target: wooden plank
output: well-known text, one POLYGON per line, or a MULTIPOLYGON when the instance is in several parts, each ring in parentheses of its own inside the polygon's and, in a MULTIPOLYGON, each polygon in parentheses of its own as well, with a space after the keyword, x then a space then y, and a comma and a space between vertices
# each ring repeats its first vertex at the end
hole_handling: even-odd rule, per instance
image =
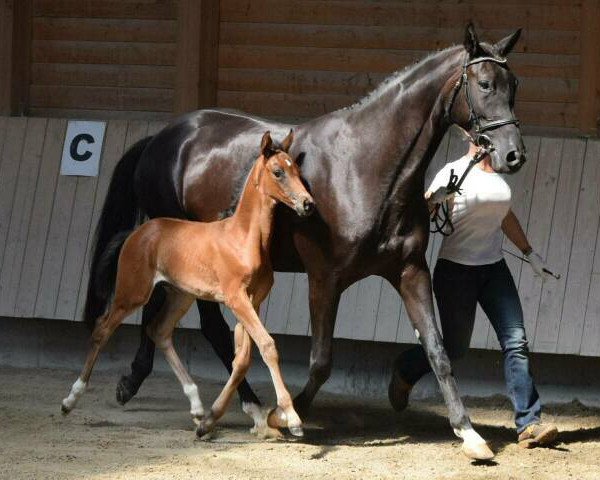
MULTIPOLYGON (((591 278, 590 287, 585 317, 585 322, 584 331, 580 353, 581 355, 590 356, 600 356, 600 273, 594 273, 591 278)), ((596 252, 600 251, 598 244, 596 246, 596 252)))
POLYGON ((127 130, 127 121, 115 120, 108 122, 105 135, 105 139, 100 166, 98 181, 90 223, 90 227, 78 296, 75 318, 77 320, 82 318, 89 278, 89 268, 92 244, 94 234, 106 196, 110 182, 111 177, 115 167, 123 152, 127 130))
MULTIPOLYGON (((77 177, 59 175, 57 181, 49 228, 45 246, 45 250, 35 306, 35 316, 40 318, 54 319, 61 278, 63 269, 72 215, 77 183, 77 177)), ((55 157, 55 161, 60 162, 60 157, 55 157)), ((61 138, 61 145, 65 138, 61 138)))
POLYGON ((5 139, 0 160, 0 259, 3 258, 14 205, 14 198, 18 176, 20 163, 26 130, 27 122, 27 118, 11 118, 7 120, 5 139))
POLYGON ((173 89, 146 88, 62 86, 52 85, 31 85, 31 105, 40 108, 70 108, 120 110, 126 110, 170 112, 172 108, 173 98, 173 89))
POLYGON ((90 120, 94 119, 99 120, 138 120, 143 119, 147 120, 164 121, 172 118, 171 112, 137 111, 128 111, 83 109, 71 108, 72 109, 60 108, 30 107, 29 112, 31 116, 50 118, 58 118, 85 119, 90 120))
POLYGON ((309 296, 309 291, 308 276, 304 273, 295 273, 288 317, 288 321, 286 329, 286 333, 290 335, 307 335, 310 321, 310 312, 308 300, 309 296))
POLYGON ((396 342, 399 325, 402 306, 402 302, 398 291, 387 281, 383 281, 381 287, 381 291, 376 320, 375 331, 373 340, 384 342, 396 342))
MULTIPOLYGON (((390 73, 414 63, 431 53, 423 50, 405 50, 293 47, 242 45, 221 45, 219 49, 219 67, 224 68, 253 68, 293 70, 349 71, 390 73)), ((510 67, 520 77, 555 77, 567 79, 578 78, 579 55, 547 55, 541 54, 517 53, 510 56, 510 67)))
POLYGON ((575 229, 566 282, 566 290, 562 308, 557 350, 558 353, 578 354, 581 348, 587 301, 589 296, 594 256, 594 247, 600 221, 600 171, 597 162, 600 157, 600 141, 588 141, 587 146, 581 186, 579 190, 579 198, 576 209, 575 229))
POLYGON ((299 23, 331 25, 386 25, 398 27, 413 26, 422 26, 448 28, 466 24, 471 19, 481 28, 514 28, 515 18, 527 18, 527 24, 540 29, 567 30, 577 30, 579 26, 580 7, 570 4, 548 5, 541 9, 536 5, 527 5, 495 3, 482 4, 478 2, 444 4, 428 2, 397 2, 333 1, 311 2, 300 8, 297 3, 291 0, 224 0, 221 5, 221 17, 223 22, 299 23))
POLYGON ((11 66, 12 62, 13 43, 12 45, 13 32, 14 0, 4 0, 0 2, 0 63, 3 67, 0 71, 0 115, 9 115, 11 110, 12 70, 11 66))
POLYGON ((118 87, 140 88, 144 87, 155 88, 175 88, 175 68, 171 66, 139 65, 111 65, 77 64, 33 63, 31 66, 32 84, 39 85, 118 87))
POLYGON ((66 126, 66 120, 48 120, 41 162, 36 189, 34 193, 33 209, 27 238, 15 309, 15 315, 21 317, 33 317, 40 280, 40 275, 44 261, 45 246, 53 207, 54 196, 59 169, 66 126))
POLYGON ((31 49, 32 9, 32 0, 20 0, 14 3, 14 15, 12 49, 11 84, 11 113, 18 115, 28 114, 29 99, 30 69, 31 49))
MULTIPOLYGON (((447 27, 433 27, 434 21, 432 17, 432 25, 424 26, 407 25, 400 28, 396 25, 390 26, 346 25, 322 25, 317 18, 312 24, 268 23, 239 23, 221 22, 220 43, 224 45, 259 45, 298 46, 332 48, 394 49, 403 50, 426 50, 433 51, 443 49, 460 41, 464 35, 464 24, 447 27)), ((514 52, 522 52, 552 54, 579 54, 580 34, 579 30, 536 30, 534 26, 528 27, 515 47, 514 52)), ((514 31, 513 27, 506 29, 477 29, 480 38, 492 41, 502 38, 514 31)))
MULTIPOLYGON (((271 70, 256 68, 219 68, 219 89, 229 91, 246 91, 309 94, 334 94, 363 95, 374 88, 390 74, 386 73, 350 72, 303 70, 271 70)), ((578 98, 578 81, 573 79, 545 78, 536 78, 520 77, 517 97, 519 101, 542 101, 576 103, 578 98)))
POLYGON ((201 24, 200 37, 200 53, 201 57, 198 84, 198 108, 217 106, 218 75, 219 57, 220 0, 202 0, 201 24))
POLYGON ((274 333, 286 333, 293 289, 294 279, 294 274, 285 272, 274 272, 274 284, 269 296, 269 300, 266 315, 265 324, 269 332, 274 333))
POLYGON ((353 316, 345 321, 349 323, 351 334, 350 338, 360 340, 373 340, 375 335, 375 330, 383 279, 377 276, 370 276, 358 282, 358 289, 356 299, 356 307, 353 316))
POLYGON ((79 0, 34 0, 34 16, 39 17, 47 17, 121 18, 144 19, 176 19, 176 0, 157 0, 149 2, 142 0, 137 1, 109 0, 87 0, 83 2, 79 0))
POLYGON ((546 255, 546 260, 551 269, 562 274, 561 279, 548 278, 543 282, 537 324, 535 339, 533 343, 534 350, 540 352, 555 352, 557 347, 562 308, 565 292, 567 273, 571 251, 576 216, 573 211, 573 206, 577 204, 578 199, 585 152, 585 141, 580 139, 567 139, 564 144, 559 178, 558 183, 548 249, 546 255))
POLYGON ((38 172, 44 141, 47 121, 43 119, 28 119, 22 155, 19 162, 19 174, 17 182, 5 251, 4 252, 0 275, 0 315, 13 316, 15 311, 15 306, 31 216, 35 191, 38 178, 38 172))
POLYGON ((357 298, 359 286, 358 282, 355 282, 342 293, 336 318, 336 322, 334 330, 334 338, 352 338, 351 320, 354 317, 357 305, 357 298))
POLYGON ((78 297, 83 277, 84 263, 89 240, 93 235, 93 227, 91 223, 94 208, 98 177, 77 177, 76 189, 71 221, 69 226, 69 230, 63 267, 59 283, 58 295, 55 310, 55 317, 61 319, 76 320, 80 319, 76 315, 78 297))
POLYGON ((42 63, 71 63, 125 65, 175 65, 176 51, 176 45, 171 43, 109 42, 56 41, 34 40, 32 44, 32 61, 42 63))
MULTIPOLYGON (((547 256, 550 231, 548 227, 551 223, 553 214, 564 140, 560 139, 542 138, 540 146, 539 159, 535 180, 531 206, 531 212, 526 229, 526 233, 532 247, 544 258, 547 256)), ((542 279, 534 274, 531 268, 524 268, 521 273, 519 284, 519 293, 524 312, 525 328, 529 339, 533 342, 536 336, 536 327, 541 294, 542 279)))
POLYGON ((597 46, 600 42, 600 0, 583 0, 581 10, 581 39, 580 84, 579 95, 580 113, 578 126, 583 133, 597 135, 600 130, 600 51, 597 46))
POLYGON ((176 39, 176 21, 161 19, 142 19, 86 18, 64 18, 38 17, 33 19, 33 39, 38 40, 60 40, 114 42, 143 42, 174 43, 176 39))

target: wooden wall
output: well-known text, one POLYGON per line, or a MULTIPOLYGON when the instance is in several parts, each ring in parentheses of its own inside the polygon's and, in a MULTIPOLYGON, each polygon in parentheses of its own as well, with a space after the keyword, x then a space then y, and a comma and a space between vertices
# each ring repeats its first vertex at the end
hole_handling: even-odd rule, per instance
POLYGON ((207 106, 232 107, 263 115, 299 119, 310 118, 350 104, 374 87, 382 78, 433 51, 462 41, 464 25, 473 19, 482 38, 496 40, 518 27, 524 27, 523 36, 511 58, 511 66, 522 80, 516 110, 525 127, 538 127, 547 132, 598 134, 600 103, 600 0, 531 0, 499 2, 488 0, 410 0, 84 0, 0 0, 0 41, 0 60, 12 57, 12 68, 0 74, 0 111, 64 117, 143 118, 166 118, 171 114, 207 106), (7 108, 7 87, 12 94, 7 108))
POLYGON ((27 113, 31 115, 66 117, 95 117, 100 112, 111 112, 112 118, 143 114, 152 117, 165 117, 171 114, 174 105, 175 67, 177 55, 177 0, 95 0, 87 1, 65 0, 32 0, 30 89, 27 113))
MULTIPOLYGON (((115 164, 126 148, 137 140, 160 129, 162 122, 111 120, 107 126, 100 172, 98 178, 59 176, 59 167, 66 125, 62 119, 0 117, 0 316, 80 320, 87 285, 90 242, 115 164)), ((600 140, 526 137, 530 160, 514 179, 516 196, 515 210, 535 248, 562 277, 545 281, 533 276, 530 268, 511 256, 507 260, 517 283, 523 304, 531 346, 534 351, 600 356, 600 170, 597 165, 600 154, 600 140)), ((343 295, 335 331, 335 337, 390 342, 415 342, 414 334, 396 291, 381 278, 370 277, 350 287, 343 295)), ((270 332, 305 336, 310 333, 306 274, 277 273, 273 291, 261 308, 261 314, 270 332)), ((457 135, 447 135, 429 168, 430 176, 448 160, 456 159, 465 152, 465 146, 457 135)), ((475 348, 497 348, 497 342, 488 322, 479 310, 472 343, 475 348)), ((428 251, 429 264, 434 265, 441 238, 433 235, 428 251)), ((199 328, 198 313, 193 309, 183 320, 182 326, 199 328)), ((140 324, 140 314, 128 320, 140 324)), ((225 313, 233 325, 230 312, 225 313)))

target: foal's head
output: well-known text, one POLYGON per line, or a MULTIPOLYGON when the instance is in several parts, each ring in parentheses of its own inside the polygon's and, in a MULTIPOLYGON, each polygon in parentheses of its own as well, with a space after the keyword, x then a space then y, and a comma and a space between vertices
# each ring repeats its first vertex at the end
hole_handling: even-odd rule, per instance
POLYGON ((262 193, 269 196, 275 200, 283 203, 295 210, 298 215, 307 216, 313 212, 315 206, 313 198, 307 191, 300 178, 299 168, 288 153, 293 140, 293 130, 289 133, 280 145, 275 144, 271 138, 269 130, 262 136, 259 174, 259 186, 262 193))

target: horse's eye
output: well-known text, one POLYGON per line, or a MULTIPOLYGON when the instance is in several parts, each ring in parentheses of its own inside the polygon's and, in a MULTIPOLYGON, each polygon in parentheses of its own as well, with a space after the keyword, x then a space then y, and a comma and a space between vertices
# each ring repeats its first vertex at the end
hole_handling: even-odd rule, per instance
POLYGON ((283 177, 284 175, 284 171, 281 169, 277 169, 273 171, 273 175, 278 179, 283 177))
POLYGON ((482 90, 490 90, 491 86, 490 82, 486 80, 481 80, 479 81, 478 82, 479 87, 480 86, 482 90))

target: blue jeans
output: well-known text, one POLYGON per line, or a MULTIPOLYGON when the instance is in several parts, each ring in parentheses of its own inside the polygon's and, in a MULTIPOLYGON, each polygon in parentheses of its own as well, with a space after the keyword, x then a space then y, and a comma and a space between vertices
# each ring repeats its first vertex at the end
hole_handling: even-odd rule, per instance
MULTIPOLYGON (((504 357, 504 372, 509 396, 515 411, 515 421, 518 433, 524 430, 527 425, 541 421, 541 404, 529 369, 528 344, 525 332, 522 308, 513 279, 504 260, 491 264, 476 266, 469 266, 443 259, 439 259, 434 270, 433 286, 440 316, 444 345, 451 360, 459 359, 465 355, 469 347, 475 319, 476 306, 478 302, 488 317, 497 335, 504 357)), ((402 353, 398 360, 398 371, 406 382, 413 385, 425 374, 432 371, 422 346, 417 346, 402 353)))

